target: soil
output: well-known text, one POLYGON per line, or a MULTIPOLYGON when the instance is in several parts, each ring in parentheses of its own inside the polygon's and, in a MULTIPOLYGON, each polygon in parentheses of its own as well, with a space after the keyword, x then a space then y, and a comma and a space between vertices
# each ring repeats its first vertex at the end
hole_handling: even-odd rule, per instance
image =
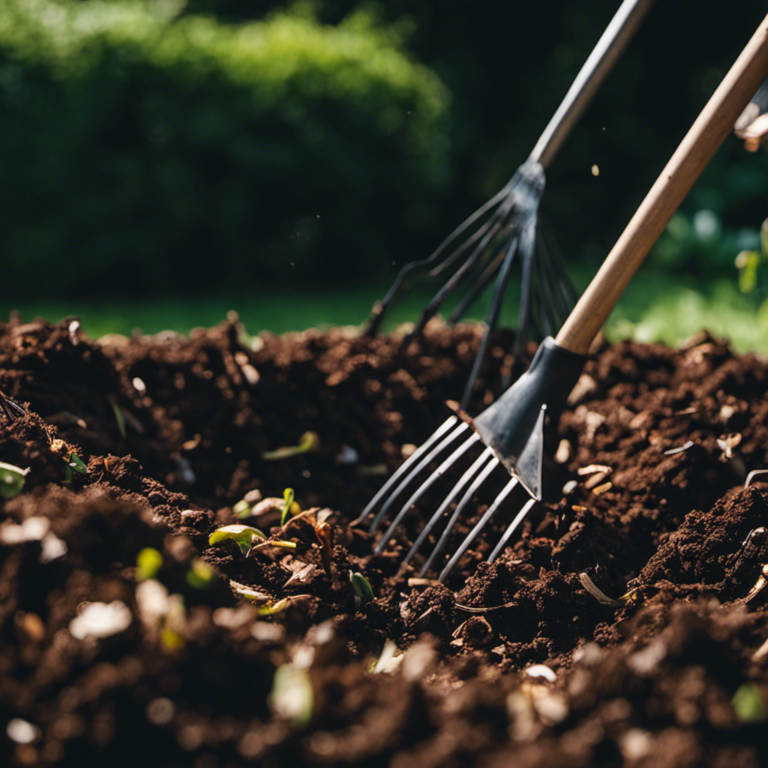
MULTIPOLYGON (((460 395, 481 330, 430 323, 423 340, 400 353, 400 333, 369 340, 346 328, 247 339, 236 318, 189 335, 87 338, 73 317, 57 325, 12 317, 0 326, 0 391, 26 409, 17 419, 0 412, 0 461, 29 470, 21 494, 0 503, 0 766, 394 766, 698 766, 756 768, 768 760, 763 734, 768 716, 768 592, 762 570, 768 562, 768 485, 746 473, 768 467, 768 362, 753 355, 736 356, 724 342, 703 333, 676 350, 659 345, 598 343, 551 440, 544 495, 496 563, 483 562, 525 497, 510 497, 443 586, 431 572, 419 579, 422 554, 404 569, 399 566, 422 525, 451 486, 438 483, 418 502, 381 555, 372 551, 381 535, 354 521, 390 473, 451 414, 444 402, 460 395), (211 532, 232 523, 256 526, 272 539, 244 551, 234 539, 208 544, 211 532), (320 438, 316 449, 275 460, 268 452, 299 444, 307 431, 320 438), (284 488, 307 513, 280 525, 284 488), (376 598, 366 603, 352 587, 351 572, 366 577, 376 598), (156 574, 137 566, 146 548, 162 553, 156 574), (585 590, 584 573, 609 599, 585 590), (244 497, 255 514, 238 516, 244 497)), ((499 333, 471 410, 475 413, 501 393, 528 361, 512 358, 512 335, 499 333)), ((492 476, 467 507, 447 545, 452 553, 501 488, 505 478, 492 476)))

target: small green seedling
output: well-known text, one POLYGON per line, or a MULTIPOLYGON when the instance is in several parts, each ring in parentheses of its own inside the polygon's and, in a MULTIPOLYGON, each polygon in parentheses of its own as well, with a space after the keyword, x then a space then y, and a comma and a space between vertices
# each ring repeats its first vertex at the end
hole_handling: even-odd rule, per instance
POLYGON ((364 576, 358 572, 350 572, 349 578, 355 593, 355 608, 359 608, 366 603, 372 602, 375 598, 372 588, 369 581, 364 576))
POLYGON ((259 617, 264 617, 274 615, 282 612, 288 608, 292 601, 292 597, 287 597, 279 600, 272 604, 259 606, 257 609, 259 617))
POLYGON ((257 603, 268 603, 273 599, 269 594, 230 579, 230 586, 237 595, 257 603))
POLYGON ((189 585, 197 589, 206 589, 211 586, 216 574, 213 568, 198 557, 192 561, 191 566, 186 575, 186 580, 189 585))
POLYGON ((314 693, 311 679, 306 671, 291 664, 284 664, 277 669, 274 677, 272 690, 269 696, 269 703, 273 711, 278 715, 291 720, 295 727, 303 728, 309 723, 313 715, 314 701, 314 693))
POLYGON ((7 463, 0 462, 0 497, 7 499, 12 499, 19 495, 22 491, 26 476, 30 470, 21 468, 7 463))
POLYGON ((736 691, 731 703, 740 721, 747 723, 754 723, 763 722, 768 719, 768 708, 761 692, 753 683, 743 683, 736 691))
POLYGON ((302 594, 285 597, 275 601, 272 596, 257 589, 232 580, 230 580, 230 586, 237 595, 245 598, 256 604, 259 617, 271 616, 285 611, 293 602, 307 598, 309 595, 302 594))
POLYGON ((126 427, 125 418, 121 408, 114 397, 110 395, 108 398, 110 404, 113 410, 118 429, 121 436, 125 439, 127 434, 126 431, 126 427))
POLYGON ((250 504, 244 499, 235 504, 233 508, 233 512, 238 518, 242 519, 251 516, 252 509, 250 504))
POLYGON ((284 505, 281 517, 280 526, 284 526, 292 512, 292 507, 295 505, 298 511, 296 514, 301 511, 299 505, 294 503, 294 490, 288 487, 284 492, 284 505))
POLYGON ((65 481, 71 484, 73 476, 71 471, 74 470, 81 474, 85 473, 87 471, 87 467, 83 461, 78 457, 76 453, 72 452, 68 461, 65 467, 65 481))
POLYGON ((209 546, 228 539, 236 541, 240 546, 243 553, 247 553, 257 539, 266 541, 267 538, 265 534, 254 527, 238 524, 225 526, 213 532, 209 537, 209 546))
POLYGON ((319 435, 315 432, 307 431, 300 437, 299 444, 295 446, 280 447, 272 451, 266 451, 261 454, 261 458, 268 461, 285 459, 305 453, 316 451, 319 449, 320 443, 319 435))
POLYGON ((155 578, 161 569, 163 562, 163 556, 159 550, 152 548, 144 548, 138 554, 135 576, 137 581, 142 581, 155 578))
POLYGON ((580 573, 579 577, 583 587, 588 592, 600 603, 615 608, 621 608, 625 606, 635 593, 631 591, 617 599, 611 598, 598 588, 586 573, 580 573))

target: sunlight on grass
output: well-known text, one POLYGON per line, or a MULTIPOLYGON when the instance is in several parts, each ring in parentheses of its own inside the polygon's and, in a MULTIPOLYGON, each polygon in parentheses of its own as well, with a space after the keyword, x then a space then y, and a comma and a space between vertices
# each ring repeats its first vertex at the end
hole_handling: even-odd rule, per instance
MULTIPOLYGON (((380 287, 338 291, 325 288, 311 293, 276 291, 272 293, 194 298, 153 299, 142 303, 124 302, 57 301, 2 303, 0 310, 5 318, 12 309, 17 309, 25 321, 41 315, 54 323, 69 315, 78 315, 87 334, 94 338, 110 333, 130 334, 138 329, 149 334, 170 330, 186 334, 195 327, 210 327, 224 320, 230 311, 236 311, 249 333, 254 335, 265 330, 278 334, 307 328, 362 324, 381 293, 380 287)), ((720 280, 700 290, 689 280, 641 271, 630 286, 605 327, 609 339, 633 338, 642 342, 660 341, 675 345, 704 328, 716 335, 729 338, 736 350, 768 353, 768 300, 759 309, 752 297, 740 293, 735 282, 720 280)), ((404 295, 401 302, 395 306, 383 330, 389 330, 404 322, 415 320, 431 296, 433 291, 422 288, 404 295)), ((515 326, 519 286, 512 284, 508 290, 508 300, 502 315, 502 326, 515 326)), ((472 316, 482 319, 487 309, 489 297, 484 296, 476 306, 472 316)), ((586 284, 588 276, 576 282, 586 284)))
POLYGON ((609 320, 605 333, 610 339, 631 338, 641 342, 662 341, 673 346, 703 329, 730 340, 734 348, 741 353, 750 350, 768 354, 768 300, 758 307, 751 297, 740 293, 734 282, 718 281, 701 292, 688 285, 672 282, 667 278, 648 278, 644 280, 631 287, 609 320))

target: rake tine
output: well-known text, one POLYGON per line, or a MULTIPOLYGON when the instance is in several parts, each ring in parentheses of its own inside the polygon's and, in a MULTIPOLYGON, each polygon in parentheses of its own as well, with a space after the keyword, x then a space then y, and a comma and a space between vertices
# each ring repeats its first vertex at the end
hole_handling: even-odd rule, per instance
POLYGON ((563 317, 567 316, 578 299, 578 292, 575 287, 566 268, 563 256, 557 240, 551 232, 542 231, 541 243, 544 247, 551 263, 559 278, 556 283, 564 301, 563 317))
POLYGON ((461 513, 474 495, 478 489, 491 473, 495 469, 501 464, 494 454, 490 461, 470 485, 453 512, 434 549, 420 571, 420 576, 429 571, 433 563, 442 551, 447 543, 449 536, 461 513))
POLYGON ((547 300, 547 305, 551 305, 551 309, 555 317, 556 324, 560 325, 568 315, 576 300, 576 294, 556 245, 548 243, 546 238, 542 236, 538 241, 540 248, 540 256, 539 260, 542 272, 551 298, 547 300))
POLYGON ((468 292, 457 307, 452 312, 447 321, 450 325, 454 325, 461 320, 483 291, 493 279, 497 273, 503 260, 505 255, 503 251, 499 251, 493 258, 475 284, 468 292))
POLYGON ((503 550, 512 535, 534 505, 538 499, 530 498, 525 504, 510 524, 501 539, 488 558, 488 562, 492 563, 503 550))
POLYGON ((488 509, 462 543, 456 552, 448 562, 439 576, 439 581, 444 582, 464 554, 484 528, 488 522, 493 516, 501 504, 519 483, 518 478, 512 478, 502 490, 488 509))
POLYGON ((491 305, 486 320, 486 327, 473 363, 472 369, 461 400, 461 408, 466 410, 477 380, 486 360, 488 347, 491 335, 495 329, 500 312, 508 280, 510 270, 518 244, 518 239, 514 238, 509 244, 497 279, 491 305))
MULTIPOLYGON (((406 490, 410 483, 458 437, 465 432, 468 426, 463 421, 451 432, 435 447, 422 458, 415 467, 414 466, 377 513, 369 528, 369 533, 375 532, 378 528, 381 522, 398 497, 406 490)), ((469 438, 476 442, 474 435, 469 438)))
POLYGON ((414 464, 439 440, 461 420, 456 416, 450 416, 393 474, 364 509, 358 518, 354 521, 353 525, 362 523, 382 499, 408 470, 414 464))
POLYGON ((366 330, 367 335, 375 335, 386 314, 401 292, 409 275, 413 272, 428 267, 441 256, 450 245, 481 217, 507 196, 509 183, 498 192, 498 193, 479 208, 447 236, 434 252, 428 258, 406 264, 400 271, 393 284, 383 299, 377 305, 373 311, 366 330))
MULTIPOLYGON (((473 248, 478 241, 483 241, 486 235, 494 228, 498 234, 498 225, 503 225, 505 219, 509 212, 508 200, 503 200, 498 209, 491 215, 487 221, 483 224, 458 248, 454 251, 442 262, 433 268, 428 273, 428 277, 433 278, 439 276, 442 272, 454 263, 461 256, 468 251, 473 248)), ((482 245, 477 248, 478 251, 482 251, 484 247, 482 245)))
POLYGON ((537 216, 534 210, 526 222, 520 236, 520 252, 522 263, 522 274, 521 295, 518 324, 518 331, 515 341, 516 352, 519 354, 528 339, 530 317, 531 281, 532 265, 534 258, 535 243, 537 216))
POLYGON ((25 415, 25 410, 11 399, 7 398, 4 394, 0 393, 0 406, 8 421, 12 421, 17 418, 25 415))
POLYGON ((417 489, 399 511, 375 549, 375 553, 381 553, 394 534, 403 517, 433 484, 473 445, 479 440, 479 436, 473 434, 442 463, 435 472, 430 475, 417 489))
POLYGON ((403 565, 409 563, 452 502, 477 473, 480 468, 493 453, 490 449, 486 448, 475 461, 470 468, 466 470, 462 476, 445 498, 421 531, 416 540, 403 560, 403 565))
POLYGON ((502 227, 507 210, 501 208, 495 217, 493 227, 484 237, 469 257, 436 294, 423 311, 415 327, 405 338, 401 344, 401 348, 406 348, 411 341, 420 334, 428 322, 437 312, 444 301, 456 288, 460 284, 477 262, 486 247, 496 236, 502 227))
POLYGON ((537 288, 537 292, 541 294, 543 300, 533 305, 533 324, 544 337, 552 335, 555 331, 557 320, 550 276, 542 265, 543 257, 541 256, 535 260, 534 269, 534 278, 537 288))

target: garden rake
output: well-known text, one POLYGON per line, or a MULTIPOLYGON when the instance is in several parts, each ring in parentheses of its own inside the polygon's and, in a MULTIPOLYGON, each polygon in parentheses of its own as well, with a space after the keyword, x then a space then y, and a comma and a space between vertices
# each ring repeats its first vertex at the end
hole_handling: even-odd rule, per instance
POLYGON ((527 340, 529 326, 532 320, 544 336, 553 333, 566 317, 575 300, 575 291, 556 251, 539 242, 539 257, 534 259, 538 210, 545 184, 545 171, 651 7, 653 0, 624 0, 592 52, 528 158, 502 190, 453 231, 428 258, 404 266, 384 299, 375 305, 367 330, 369 336, 376 333, 384 317, 413 273, 426 269, 430 278, 437 277, 463 259, 461 264, 425 308, 414 329, 403 341, 403 349, 419 334, 452 292, 461 284, 474 277, 474 282, 448 321, 457 323, 495 276, 496 281, 483 335, 461 402, 462 408, 466 408, 486 357, 491 334, 496 326, 515 255, 519 252, 522 265, 522 280, 516 351, 520 351, 527 340), (533 308, 534 285, 542 301, 533 308))
POLYGON ((403 561, 409 563, 453 504, 459 499, 420 574, 426 573, 444 549, 453 528, 468 503, 497 467, 503 468, 512 476, 460 545, 438 576, 443 582, 515 487, 527 490, 528 499, 509 524, 488 560, 495 561, 534 504, 541 499, 545 415, 554 425, 583 369, 589 347, 629 282, 670 219, 730 131, 739 114, 768 72, 768 15, 758 29, 671 158, 596 275, 554 339, 547 337, 540 345, 528 370, 494 403, 473 420, 462 411, 452 416, 401 466, 367 506, 356 522, 362 522, 381 504, 369 528, 373 534, 416 478, 450 449, 450 453, 402 505, 375 548, 381 553, 409 511, 433 484, 457 465, 458 460, 474 446, 483 446, 483 451, 465 472, 424 527, 403 561))

